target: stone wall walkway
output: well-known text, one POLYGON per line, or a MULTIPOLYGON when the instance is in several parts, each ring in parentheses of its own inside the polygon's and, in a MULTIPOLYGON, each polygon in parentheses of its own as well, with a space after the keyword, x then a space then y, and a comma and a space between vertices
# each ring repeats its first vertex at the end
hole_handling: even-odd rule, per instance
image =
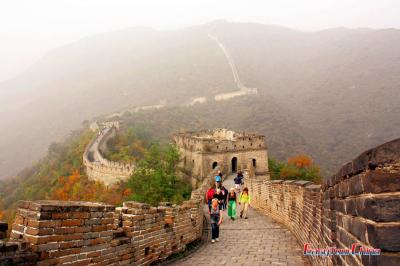
MULTIPOLYGON (((251 208, 248 214, 248 219, 242 219, 238 217, 235 221, 228 219, 226 210, 224 213, 223 222, 220 228, 220 241, 215 243, 208 242, 203 245, 199 250, 185 258, 172 265, 205 265, 209 266, 214 265, 244 265, 248 266, 267 265, 309 265, 308 260, 302 256, 302 249, 289 230, 277 223, 272 219, 251 208)), ((228 189, 233 186, 233 181, 230 179, 223 183, 228 189)))

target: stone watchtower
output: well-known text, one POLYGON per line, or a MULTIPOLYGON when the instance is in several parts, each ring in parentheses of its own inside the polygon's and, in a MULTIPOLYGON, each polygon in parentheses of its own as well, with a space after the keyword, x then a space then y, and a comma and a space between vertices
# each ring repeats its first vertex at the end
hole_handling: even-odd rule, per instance
POLYGON ((253 133, 238 133, 225 129, 217 129, 210 131, 206 131, 179 133, 174 135, 174 140, 180 152, 183 156, 183 167, 191 172, 195 177, 206 176, 213 169, 218 166, 224 174, 236 173, 239 170, 247 169, 250 165, 254 170, 255 174, 260 175, 266 175, 268 171, 268 161, 267 150, 265 142, 265 136, 253 133))

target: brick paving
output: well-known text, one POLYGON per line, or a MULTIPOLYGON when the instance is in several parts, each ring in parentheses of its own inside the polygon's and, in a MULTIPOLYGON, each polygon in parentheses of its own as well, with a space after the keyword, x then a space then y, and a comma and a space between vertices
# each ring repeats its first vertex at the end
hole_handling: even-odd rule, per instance
MULTIPOLYGON (((245 265, 253 266, 260 265, 309 265, 308 260, 302 256, 302 249, 289 230, 272 219, 251 208, 250 208, 247 219, 238 218, 234 221, 227 218, 227 211, 224 211, 223 222, 220 228, 220 241, 212 244, 210 241, 204 244, 199 250, 185 258, 172 265, 245 265)), ((223 183, 229 189, 233 184, 232 180, 228 180, 223 183)))

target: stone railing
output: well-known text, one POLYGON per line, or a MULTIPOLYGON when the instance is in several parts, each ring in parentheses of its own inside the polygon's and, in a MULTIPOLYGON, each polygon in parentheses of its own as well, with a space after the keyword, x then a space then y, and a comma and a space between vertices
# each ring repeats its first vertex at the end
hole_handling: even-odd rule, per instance
POLYGON ((20 202, 10 235, 10 242, 0 242, 0 261, 0 265, 24 265, 36 263, 40 265, 65 265, 69 264, 80 265, 146 265, 167 259, 170 255, 184 251, 187 245, 201 239, 203 233, 204 211, 204 196, 207 189, 214 181, 214 171, 203 182, 198 189, 192 191, 191 198, 181 205, 177 206, 166 203, 156 207, 152 207, 147 204, 132 202, 124 202, 122 207, 115 208, 114 206, 101 203, 48 201, 20 202), (6 250, 1 247, 16 245, 18 247, 6 250))
POLYGON ((94 138, 93 139, 86 148, 83 157, 83 163, 86 168, 86 172, 89 178, 89 179, 101 181, 107 186, 111 185, 121 180, 125 180, 129 178, 134 170, 134 166, 133 164, 117 162, 111 161, 103 157, 101 153, 101 147, 105 146, 108 139, 114 135, 115 135, 116 129, 115 127, 109 127, 101 130, 99 135, 94 138))
POLYGON ((342 167, 337 174, 325 180, 323 185, 316 185, 307 181, 266 181, 248 177, 245 181, 252 196, 252 205, 288 227, 302 245, 309 243, 310 247, 317 248, 335 247, 340 248, 350 248, 354 243, 369 248, 377 248, 382 250, 381 255, 377 256, 354 255, 342 256, 337 255, 324 257, 313 256, 309 257, 313 265, 400 265, 400 138, 365 152, 355 159, 342 167))

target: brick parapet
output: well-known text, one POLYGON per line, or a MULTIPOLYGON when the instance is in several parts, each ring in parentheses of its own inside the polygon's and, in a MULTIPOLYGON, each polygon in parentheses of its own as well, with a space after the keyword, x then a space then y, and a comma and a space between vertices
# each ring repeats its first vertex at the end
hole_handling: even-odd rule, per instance
POLYGON ((316 185, 306 181, 285 181, 279 180, 265 181, 247 177, 245 181, 252 196, 252 205, 288 227, 293 233, 301 244, 309 243, 314 247, 327 247, 350 248, 352 244, 356 243, 369 248, 381 248, 382 254, 378 256, 339 256, 321 257, 311 256, 310 259, 313 265, 400 265, 400 138, 374 148, 363 153, 351 162, 343 166, 335 175, 326 179, 322 185, 316 185))
POLYGON ((171 255, 185 250, 186 246, 202 237, 204 215, 203 210, 205 190, 213 183, 214 171, 203 182, 200 187, 192 192, 191 198, 180 205, 175 205, 164 203, 157 207, 153 207, 147 204, 134 202, 125 202, 121 208, 101 203, 81 202, 46 201, 20 201, 8 242, 0 242, 0 265, 6 264, 19 265, 33 264, 42 265, 123 265, 127 264, 140 265, 149 265, 154 262, 165 260, 171 255))

